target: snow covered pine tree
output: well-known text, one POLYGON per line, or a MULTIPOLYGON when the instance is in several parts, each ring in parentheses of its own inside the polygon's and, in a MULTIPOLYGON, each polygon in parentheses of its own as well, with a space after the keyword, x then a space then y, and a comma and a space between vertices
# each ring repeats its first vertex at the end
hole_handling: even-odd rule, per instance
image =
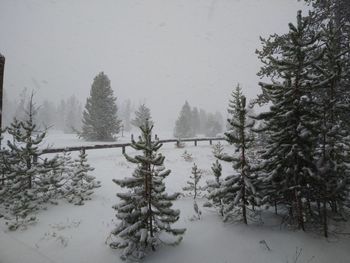
POLYGON ((2 183, 0 194, 1 195, 0 212, 8 221, 9 228, 15 230, 20 226, 36 219, 33 213, 41 208, 43 203, 49 200, 52 196, 51 190, 54 184, 59 187, 59 179, 52 180, 51 174, 52 170, 60 165, 56 157, 50 160, 46 159, 42 163, 36 158, 40 153, 39 146, 47 134, 39 130, 35 122, 35 117, 37 110, 33 102, 33 94, 29 102, 28 108, 25 112, 26 116, 26 120, 20 121, 15 119, 7 130, 13 139, 7 141, 8 148, 2 156, 2 161, 6 171, 2 183))
POLYGON ((187 138, 194 137, 195 134, 193 129, 192 118, 192 113, 191 108, 188 102, 186 101, 182 108, 179 116, 175 123, 174 133, 174 137, 177 138, 187 138))
POLYGON ((247 117, 246 98, 242 95, 241 88, 237 85, 235 92, 232 93, 233 99, 231 100, 229 105, 232 116, 228 121, 231 129, 225 133, 226 141, 236 146, 236 151, 239 152, 239 156, 224 154, 218 154, 217 158, 223 161, 234 163, 233 164, 234 169, 239 170, 238 174, 233 175, 226 177, 220 188, 212 190, 209 196, 210 199, 221 199, 224 205, 224 220, 231 216, 235 216, 237 212, 241 213, 245 224, 248 224, 247 215, 247 206, 252 205, 254 206, 259 204, 259 199, 256 193, 256 187, 259 181, 256 174, 251 172, 247 155, 247 151, 250 147, 253 140, 251 129, 254 125, 254 121, 247 117), (237 206, 241 208, 237 211, 237 206))
POLYGON ((257 52, 264 65, 258 74, 262 77, 271 77, 273 84, 260 83, 264 96, 272 105, 269 112, 259 114, 258 119, 263 120, 266 125, 264 129, 268 131, 269 135, 266 146, 261 157, 264 161, 261 168, 269 185, 265 189, 272 189, 264 192, 264 196, 272 201, 280 203, 288 208, 291 219, 297 218, 298 227, 304 230, 304 222, 307 215, 305 211, 305 201, 309 202, 315 167, 313 160, 314 149, 318 138, 314 123, 318 123, 317 111, 312 92, 315 88, 314 68, 323 55, 319 51, 320 35, 313 30, 311 17, 303 17, 300 10, 297 15, 297 25, 290 23, 288 33, 281 36, 275 35, 266 40, 262 38, 263 49, 257 52), (276 78, 283 82, 275 82, 276 78))
POLYGON ((144 126, 148 119, 149 125, 153 125, 153 121, 151 119, 151 114, 150 110, 145 104, 141 104, 135 112, 135 117, 131 122, 134 126, 138 128, 139 127, 144 126))
POLYGON ((183 187, 184 192, 185 191, 188 191, 193 197, 194 200, 193 207, 196 214, 192 219, 197 220, 195 219, 200 219, 201 217, 202 212, 200 210, 196 201, 197 197, 202 193, 200 192, 204 189, 199 185, 200 178, 201 180, 202 173, 200 169, 199 170, 197 166, 194 162, 192 169, 192 175, 190 175, 190 181, 187 181, 187 186, 183 187))
POLYGON ((120 221, 119 225, 110 234, 118 240, 109 243, 112 248, 124 249, 121 256, 122 259, 140 259, 144 257, 149 249, 155 250, 160 243, 166 243, 170 245, 178 244, 182 240, 182 236, 186 229, 177 229, 171 228, 171 224, 176 222, 179 219, 180 211, 172 209, 172 202, 178 197, 179 193, 175 193, 170 195, 165 192, 164 178, 170 174, 171 170, 165 170, 163 165, 165 157, 157 152, 162 145, 158 140, 152 141, 152 130, 153 126, 149 126, 147 121, 145 125, 140 127, 142 134, 137 142, 132 140, 131 147, 138 151, 142 151, 143 155, 138 155, 131 157, 125 154, 126 159, 130 162, 138 165, 131 178, 119 179, 113 179, 116 184, 124 188, 129 188, 128 192, 117 194, 121 201, 113 207, 117 212, 116 216, 120 221), (160 234, 164 232, 171 235, 176 236, 175 240, 164 241, 160 239, 160 234))
POLYGON ((88 141, 94 140, 107 141, 112 141, 116 139, 114 135, 118 134, 121 126, 121 122, 118 118, 117 111, 116 99, 113 94, 113 90, 112 90, 108 76, 101 72, 95 77, 91 88, 90 95, 86 102, 85 109, 83 113, 83 123, 82 132, 78 135, 88 141))
POLYGON ((93 189, 101 186, 100 181, 96 181, 94 176, 88 174, 88 172, 95 170, 87 163, 87 155, 84 150, 81 150, 78 158, 74 160, 72 167, 72 174, 70 178, 70 184, 67 186, 65 195, 68 201, 77 205, 83 205, 85 200, 91 200, 90 195, 94 193, 93 189))
POLYGON ((218 209, 220 215, 224 217, 224 210, 223 212, 224 206, 222 200, 223 199, 219 196, 211 195, 212 192, 221 188, 222 186, 223 180, 221 179, 222 173, 222 167, 218 160, 216 160, 212 165, 211 169, 215 178, 215 180, 209 180, 205 183, 207 184, 206 188, 208 192, 209 196, 208 195, 209 202, 205 203, 204 207, 205 206, 208 207, 212 207, 213 206, 218 209))

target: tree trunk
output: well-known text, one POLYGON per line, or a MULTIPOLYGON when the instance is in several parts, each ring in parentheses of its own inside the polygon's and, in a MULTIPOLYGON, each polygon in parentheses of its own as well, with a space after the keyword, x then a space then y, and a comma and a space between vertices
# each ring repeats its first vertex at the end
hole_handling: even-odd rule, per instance
POLYGON ((328 236, 328 229, 327 214, 326 200, 324 198, 323 203, 323 221, 324 235, 327 239, 328 236))
POLYGON ((278 215, 277 204, 276 198, 274 201, 275 214, 278 215))
POLYGON ((295 189, 294 191, 296 204, 297 208, 298 225, 299 229, 301 228, 304 232, 305 231, 303 215, 303 210, 302 203, 300 197, 298 197, 297 190, 295 189))

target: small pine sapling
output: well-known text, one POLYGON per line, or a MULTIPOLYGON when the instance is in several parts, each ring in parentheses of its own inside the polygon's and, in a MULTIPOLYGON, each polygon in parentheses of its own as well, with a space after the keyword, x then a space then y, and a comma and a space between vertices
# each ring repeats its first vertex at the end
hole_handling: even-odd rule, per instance
POLYGON ((68 201, 77 205, 83 205, 85 200, 91 200, 90 196, 94 193, 94 189, 100 187, 100 181, 96 181, 96 178, 88 173, 94 170, 87 162, 87 155, 84 150, 81 150, 78 159, 74 160, 73 173, 70 179, 70 183, 67 189, 66 197, 68 201))
POLYGON ((194 162, 192 169, 192 175, 190 175, 190 181, 187 181, 187 186, 183 187, 183 190, 189 192, 192 197, 193 195, 194 203, 194 210, 196 214, 193 219, 200 219, 201 217, 202 212, 200 210, 196 201, 197 197, 201 195, 202 187, 198 185, 202 175, 202 173, 200 169, 199 170, 197 166, 194 162))
POLYGON ((222 155, 224 150, 224 146, 219 142, 215 144, 212 148, 212 152, 215 157, 221 156, 222 155))
POLYGON ((187 162, 192 162, 194 158, 193 158, 192 154, 188 153, 186 149, 182 155, 182 158, 187 162))
POLYGON ((215 178, 214 180, 208 180, 207 182, 207 186, 206 188, 209 194, 207 198, 211 201, 205 204, 206 207, 210 207, 213 206, 218 209, 220 215, 224 217, 224 209, 223 202, 221 197, 214 194, 211 194, 220 189, 221 189, 222 185, 222 178, 221 180, 222 172, 222 167, 218 160, 216 160, 212 165, 211 169, 215 178))

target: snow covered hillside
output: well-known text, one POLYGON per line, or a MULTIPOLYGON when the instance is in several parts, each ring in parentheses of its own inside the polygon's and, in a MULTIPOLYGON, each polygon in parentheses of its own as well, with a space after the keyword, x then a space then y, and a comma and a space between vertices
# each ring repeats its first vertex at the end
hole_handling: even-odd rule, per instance
MULTIPOLYGON (((178 247, 163 247, 147 256, 144 262, 163 263, 189 262, 194 263, 232 263, 236 262, 283 263, 291 262, 344 263, 348 262, 350 240, 349 236, 332 234, 328 241, 319 234, 297 231, 281 226, 281 218, 268 211, 263 212, 264 224, 258 222, 245 226, 241 223, 223 223, 221 219, 212 208, 202 208, 204 199, 200 199, 200 204, 203 214, 202 219, 198 221, 189 220, 194 215, 193 206, 193 200, 189 197, 183 197, 175 202, 175 207, 181 209, 181 214, 178 226, 187 228, 184 239, 178 247), (300 252, 300 258, 295 262, 295 257, 300 252)), ((15 263, 62 262, 69 263, 122 262, 119 256, 119 252, 110 248, 105 244, 110 232, 116 223, 115 212, 112 207, 117 201, 115 194, 122 190, 112 182, 112 178, 122 178, 130 176, 135 167, 126 161, 119 149, 88 151, 88 159, 91 165, 96 168, 93 173, 101 182, 102 186, 96 190, 91 201, 87 201, 84 206, 77 206, 61 201, 59 205, 50 207, 45 211, 40 211, 37 224, 28 227, 28 229, 9 232, 3 223, 0 228, 0 263, 15 263)), ((164 144, 160 151, 166 156, 165 166, 173 171, 166 181, 167 192, 182 191, 191 172, 191 168, 194 161, 204 171, 201 184, 212 177, 210 170, 211 164, 214 160, 212 149, 207 142, 200 142, 197 147, 187 143, 186 148, 180 149, 171 144, 164 144), (185 150, 193 156, 193 162, 186 162, 182 156, 185 150)), ((60 140, 67 145, 81 142, 73 137, 66 136, 60 140)), ((232 172, 230 165, 225 165, 222 174, 228 174, 232 172)), ((225 145, 226 152, 232 150, 231 146, 225 145)), ((133 154, 132 150, 128 148, 127 153, 133 154)), ((331 232, 337 231, 336 227, 332 228, 331 232)))

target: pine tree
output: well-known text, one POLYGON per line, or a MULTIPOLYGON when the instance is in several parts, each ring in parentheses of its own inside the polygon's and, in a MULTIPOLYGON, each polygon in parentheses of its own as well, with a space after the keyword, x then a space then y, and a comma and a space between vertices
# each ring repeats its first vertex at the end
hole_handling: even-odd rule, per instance
POLYGON ((33 96, 32 94, 26 113, 26 119, 22 121, 14 120, 12 124, 7 129, 8 133, 13 137, 12 141, 7 140, 8 149, 3 157, 3 165, 5 166, 6 172, 3 184, 4 194, 1 198, 3 202, 0 204, 2 212, 9 221, 9 228, 13 230, 17 229, 22 224, 35 220, 34 214, 42 205, 46 201, 48 185, 47 181, 43 179, 43 175, 49 172, 51 168, 56 165, 56 158, 42 162, 38 162, 37 157, 40 153, 39 146, 47 134, 38 130, 34 120, 37 110, 33 102, 33 96))
POLYGON ((81 129, 82 109, 81 105, 74 95, 72 96, 67 99, 65 104, 66 106, 66 113, 64 119, 64 132, 67 133, 75 133, 79 130, 81 129))
MULTIPOLYGON (((238 171, 238 173, 227 177, 225 179, 218 189, 212 191, 209 196, 210 199, 221 199, 224 205, 224 213, 226 218, 237 213, 236 208, 239 207, 238 212, 242 214, 243 222, 247 225, 247 206, 250 205, 254 206, 259 204, 259 199, 256 192, 256 189, 259 182, 256 174, 252 173, 250 167, 247 153, 251 147, 251 143, 253 139, 251 136, 251 130, 254 125, 254 121, 247 117, 246 98, 243 96, 239 87, 237 87, 234 93, 233 98, 236 104, 234 107, 231 118, 228 120, 230 125, 231 129, 225 133, 226 141, 235 146, 239 156, 225 154, 217 155, 217 157, 221 160, 233 163, 234 169, 238 171)), ((219 167, 215 167, 216 171, 219 172, 219 167)))
POLYGON ((132 110, 131 103, 130 99, 127 99, 122 105, 122 117, 123 127, 125 131, 130 132, 131 130, 131 112, 132 110))
POLYGON ((200 117, 199 112, 197 108, 198 107, 194 107, 192 110, 192 115, 191 113, 192 119, 192 128, 195 135, 197 135, 200 131, 200 117))
POLYGON ((142 155, 138 155, 132 157, 125 154, 126 159, 131 163, 135 163, 137 167, 130 178, 112 180, 119 186, 129 189, 127 192, 117 194, 121 201, 113 207, 117 212, 116 216, 121 221, 111 234, 116 240, 109 244, 113 248, 123 249, 122 255, 122 259, 134 259, 138 260, 144 257, 150 247, 154 251, 161 241, 161 233, 167 233, 177 237, 175 241, 169 244, 178 244, 182 239, 185 229, 175 229, 170 226, 179 219, 180 211, 172 209, 172 202, 178 197, 179 193, 175 193, 170 195, 165 192, 165 185, 163 181, 170 173, 163 165, 165 157, 157 152, 162 145, 158 140, 152 141, 151 137, 153 127, 146 122, 145 126, 140 127, 142 135, 137 142, 132 140, 131 147, 138 151, 142 151, 142 155))
POLYGON ((145 104, 141 104, 135 113, 135 117, 131 122, 131 124, 138 128, 145 125, 148 119, 148 121, 150 125, 153 125, 153 121, 151 119, 151 114, 150 110, 145 104))
POLYGON ((201 218, 202 213, 199 208, 196 200, 198 196, 200 196, 203 189, 199 184, 199 182, 202 176, 202 173, 200 169, 199 170, 197 166, 194 162, 192 169, 189 182, 188 180, 187 182, 187 186, 183 187, 183 191, 188 191, 193 197, 193 207, 196 214, 196 215, 192 217, 192 220, 197 220, 201 218))
POLYGON ((181 110, 180 115, 177 120, 175 124, 174 135, 174 137, 179 138, 187 138, 194 137, 194 132, 192 122, 192 113, 191 108, 188 102, 186 101, 181 110))
POLYGON ((322 56, 318 51, 320 36, 313 30, 311 17, 302 17, 300 10, 297 16, 297 25, 289 24, 289 32, 283 36, 273 35, 268 40, 262 39, 263 49, 257 52, 264 65, 259 73, 260 76, 271 77, 273 84, 260 83, 264 95, 272 104, 269 112, 260 114, 259 119, 263 120, 269 133, 268 142, 261 157, 265 160, 262 167, 266 177, 264 182, 269 182, 265 192, 267 198, 286 205, 292 218, 296 215, 299 228, 304 229, 305 209, 304 200, 309 200, 310 186, 315 170, 313 159, 314 148, 317 138, 315 134, 314 124, 317 119, 312 93, 315 78, 311 75, 314 66, 322 56), (283 82, 277 82, 273 80, 277 78, 283 82))
POLYGON ((95 77, 91 88, 90 95, 86 102, 85 109, 83 113, 83 127, 80 136, 86 140, 91 140, 110 141, 115 140, 115 135, 119 133, 121 121, 118 118, 117 112, 116 99, 113 94, 113 91, 110 85, 110 81, 107 76, 102 72, 95 77))
POLYGON ((205 110, 201 109, 200 108, 199 115, 200 123, 200 127, 199 131, 201 134, 205 134, 206 130, 207 122, 207 114, 205 110))
MULTIPOLYGON (((211 203, 206 205, 207 206, 212 206, 216 207, 219 211, 220 216, 224 216, 224 207, 222 199, 223 198, 210 194, 214 191, 218 190, 223 187, 222 186, 222 182, 223 182, 221 178, 222 174, 222 167, 218 160, 216 160, 212 165, 211 169, 215 178, 214 180, 209 180, 205 183, 207 183, 207 190, 209 194, 208 198, 211 203)), ((217 154, 213 155, 217 157, 217 154)))
POLYGON ((72 167, 73 169, 71 177, 69 178, 70 184, 66 188, 66 193, 65 195, 68 201, 77 205, 84 205, 84 200, 91 200, 90 196, 94 193, 94 189, 100 187, 100 181, 96 181, 94 176, 87 174, 94 170, 87 162, 87 155, 84 150, 81 150, 78 158, 74 162, 72 167))
POLYGON ((193 197, 194 200, 198 199, 197 198, 201 193, 202 187, 198 185, 202 175, 202 173, 198 168, 196 164, 194 162, 192 169, 189 182, 188 180, 187 182, 187 186, 183 187, 184 192, 185 191, 188 191, 193 197))
POLYGON ((319 208, 321 202, 323 207, 322 212, 318 211, 320 216, 323 220, 324 235, 328 237, 328 218, 327 207, 329 203, 334 213, 338 212, 338 208, 342 208, 344 202, 347 199, 349 183, 348 179, 350 175, 349 164, 350 160, 348 154, 350 147, 349 134, 347 122, 344 117, 349 115, 349 103, 343 98, 349 96, 349 92, 348 88, 344 82, 349 74, 348 65, 348 59, 346 55, 350 50, 341 40, 341 36, 334 20, 330 19, 322 22, 321 40, 324 44, 321 49, 323 54, 322 58, 317 65, 314 75, 318 75, 318 86, 314 96, 318 106, 319 120, 319 138, 315 153, 317 172, 313 178, 314 180, 313 195, 319 208))
POLYGON ((42 127, 48 127, 53 126, 53 125, 55 121, 55 109, 53 105, 47 100, 46 99, 38 110, 38 120, 42 127))
POLYGON ((219 117, 212 114, 210 112, 207 116, 207 121, 205 127, 205 135, 209 137, 213 137, 222 132, 222 129, 221 120, 216 117, 219 117))

